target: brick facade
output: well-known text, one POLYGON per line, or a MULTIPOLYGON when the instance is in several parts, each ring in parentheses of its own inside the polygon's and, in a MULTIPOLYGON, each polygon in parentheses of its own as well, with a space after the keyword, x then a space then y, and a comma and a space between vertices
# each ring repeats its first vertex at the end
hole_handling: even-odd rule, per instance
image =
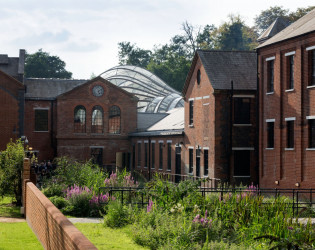
POLYGON ((260 126, 259 137, 260 141, 259 146, 259 165, 260 171, 259 175, 261 187, 276 188, 297 188, 295 187, 307 188, 314 187, 315 179, 314 171, 315 161, 315 152, 313 148, 309 148, 309 132, 308 117, 315 115, 315 88, 310 86, 311 64, 311 51, 314 49, 308 50, 309 47, 315 46, 315 32, 303 35, 263 47, 258 49, 259 79, 259 114, 260 126), (268 62, 273 60, 274 68, 274 91, 267 91, 268 79, 268 62), (267 148, 268 133, 267 127, 269 122, 274 122, 274 148, 267 148), (288 126, 290 119, 294 125, 294 148, 288 148, 288 126), (290 89, 288 86, 290 78, 289 57, 294 56, 294 87, 290 89))
POLYGON ((19 138, 24 132, 23 122, 24 116, 24 88, 23 84, 18 81, 0 70, 0 125, 0 150, 4 150, 6 148, 6 144, 10 141, 11 137, 14 140, 19 138))

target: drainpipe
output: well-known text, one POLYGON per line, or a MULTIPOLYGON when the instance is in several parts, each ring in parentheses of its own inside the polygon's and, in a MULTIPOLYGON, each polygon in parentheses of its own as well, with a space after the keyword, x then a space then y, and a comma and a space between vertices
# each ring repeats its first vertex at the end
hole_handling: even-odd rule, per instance
POLYGON ((257 182, 257 185, 259 185, 259 132, 260 134, 259 127, 259 120, 260 122, 259 115, 260 117, 259 108, 259 92, 260 94, 259 87, 259 71, 258 65, 259 61, 257 53, 256 54, 256 73, 257 77, 256 84, 256 127, 255 146, 255 151, 256 149, 255 155, 256 159, 255 164, 256 176, 255 178, 257 182))

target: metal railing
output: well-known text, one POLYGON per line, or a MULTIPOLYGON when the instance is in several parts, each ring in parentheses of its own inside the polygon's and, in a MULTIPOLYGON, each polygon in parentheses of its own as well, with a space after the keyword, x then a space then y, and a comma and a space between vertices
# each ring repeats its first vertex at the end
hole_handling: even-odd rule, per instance
MULTIPOLYGON (((263 205, 270 205, 275 200, 281 196, 284 196, 289 198, 287 201, 287 209, 292 208, 293 217, 297 215, 302 211, 308 208, 313 209, 313 213, 315 214, 315 208, 313 207, 315 204, 315 189, 263 189, 257 188, 253 189, 243 188, 227 188, 223 187, 217 188, 200 187, 198 190, 205 199, 207 195, 216 194, 220 200, 224 200, 225 194, 230 194, 239 195, 249 193, 266 198, 262 204, 263 205)), ((102 187, 98 189, 100 194, 108 193, 110 197, 115 197, 123 204, 128 204, 137 205, 143 207, 147 205, 150 198, 150 193, 146 188, 124 187, 102 187)))

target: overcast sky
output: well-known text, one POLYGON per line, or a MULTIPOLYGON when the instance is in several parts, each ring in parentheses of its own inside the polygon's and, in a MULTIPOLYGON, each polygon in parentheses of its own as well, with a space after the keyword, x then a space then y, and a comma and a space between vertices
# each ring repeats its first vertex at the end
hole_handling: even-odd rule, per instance
POLYGON ((194 25, 200 25, 213 24, 217 26, 224 22, 229 14, 240 14, 247 25, 252 26, 254 17, 259 15, 261 11, 275 5, 282 6, 294 11, 298 7, 307 7, 315 4, 313 0, 197 0, 53 0, 49 1, 41 0, 0 0, 0 54, 7 54, 12 57, 18 56, 19 49, 26 49, 28 53, 33 53, 41 48, 52 55, 56 55, 66 62, 66 69, 72 72, 75 79, 89 79, 92 73, 97 75, 118 64, 118 42, 129 41, 145 49, 152 49, 154 44, 166 44, 172 36, 181 33, 181 24, 186 20, 194 25))

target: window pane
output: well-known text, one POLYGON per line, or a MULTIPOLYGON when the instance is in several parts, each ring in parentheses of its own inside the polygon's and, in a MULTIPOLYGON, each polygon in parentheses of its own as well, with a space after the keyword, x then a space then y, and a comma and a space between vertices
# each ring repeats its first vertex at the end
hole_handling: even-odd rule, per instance
POLYGON ((310 80, 311 82, 310 83, 311 85, 315 85, 315 50, 312 50, 311 55, 311 69, 310 74, 311 72, 310 76, 311 80, 310 80))
POLYGON ((192 99, 190 102, 189 100, 189 125, 193 125, 193 108, 194 104, 192 99))
POLYGON ((138 157, 137 161, 139 162, 137 164, 140 168, 141 166, 141 143, 138 143, 138 157))
POLYGON ((268 73, 267 78, 267 92, 273 92, 274 90, 274 60, 271 60, 267 62, 267 69, 268 73))
POLYGON ((91 132, 94 133, 103 133, 103 110, 100 106, 96 106, 93 108, 92 115, 92 121, 91 132))
POLYGON ((234 98, 234 124, 250 124, 250 99, 248 98, 234 98))
POLYGON ((193 173, 193 149, 189 149, 189 173, 193 173))
POLYGON ((151 161, 152 165, 151 163, 151 168, 155 168, 155 143, 152 143, 151 146, 152 150, 151 148, 152 152, 151 157, 151 161))
POLYGON ((74 111, 74 132, 77 133, 85 133, 86 131, 86 112, 85 107, 81 106, 77 106, 74 111))
POLYGON ((267 125, 267 148, 274 148, 274 122, 268 122, 267 125))
POLYGON ((310 119, 309 122, 309 148, 315 148, 315 119, 310 119))
POLYGON ((287 148, 294 148, 294 121, 287 121, 286 126, 287 124, 287 148))
POLYGON ((113 106, 110 108, 109 115, 109 133, 112 134, 120 134, 121 132, 121 115, 120 108, 117 106, 113 106))
POLYGON ((163 143, 159 143, 159 169, 162 170, 163 168, 163 143))
POLYGON ((289 82, 288 89, 293 89, 294 87, 294 57, 293 55, 288 57, 289 63, 289 82))
POLYGON ((200 176, 200 149, 197 149, 196 152, 196 176, 200 176))
POLYGON ((167 143, 168 151, 168 170, 171 171, 171 143, 167 143))
POLYGON ((148 165, 148 143, 144 143, 145 154, 144 152, 145 156, 145 162, 144 167, 146 168, 148 165))
POLYGON ((248 150, 235 150, 234 152, 233 150, 234 156, 234 176, 250 176, 250 151, 248 150))
POLYGON ((204 175, 208 175, 208 150, 204 150, 204 175))
POLYGON ((35 131, 48 131, 48 110, 35 110, 35 131))

